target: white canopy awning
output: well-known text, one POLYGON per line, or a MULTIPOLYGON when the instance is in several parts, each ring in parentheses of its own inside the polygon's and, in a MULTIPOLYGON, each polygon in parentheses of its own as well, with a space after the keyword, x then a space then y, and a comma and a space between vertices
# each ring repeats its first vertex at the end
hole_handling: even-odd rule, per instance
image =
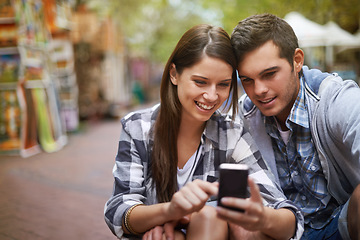
POLYGON ((360 40, 354 35, 353 35, 339 27, 336 23, 331 21, 324 25, 319 24, 309 20, 299 13, 295 12, 290 12, 285 16, 284 20, 288 22, 293 29, 298 38, 300 47, 330 46, 353 47, 360 47, 360 40))
POLYGON ((360 39, 357 39, 357 37, 344 30, 338 26, 339 25, 332 21, 329 21, 328 23, 324 25, 328 35, 326 39, 326 45, 331 46, 355 47, 360 46, 360 39))
POLYGON ((288 22, 293 29, 297 37, 299 42, 299 46, 303 48, 312 47, 325 47, 325 51, 326 59, 325 57, 326 66, 332 66, 334 62, 334 53, 353 48, 360 48, 360 37, 353 35, 339 27, 336 23, 331 21, 324 25, 319 24, 309 20, 299 13, 297 12, 289 12, 283 19, 288 22))
POLYGON ((298 12, 289 12, 284 18, 289 24, 293 29, 295 33, 298 38, 300 47, 306 47, 325 46, 326 42, 326 38, 327 32, 325 28, 321 25, 314 22, 306 18, 298 12))

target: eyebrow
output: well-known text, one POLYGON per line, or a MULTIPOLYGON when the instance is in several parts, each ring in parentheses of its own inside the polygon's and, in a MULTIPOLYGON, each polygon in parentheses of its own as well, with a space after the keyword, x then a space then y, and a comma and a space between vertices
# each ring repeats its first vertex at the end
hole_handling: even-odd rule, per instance
POLYGON ((195 77, 204 79, 208 79, 208 78, 203 76, 194 74, 195 75, 190 76, 193 77, 195 77))
MULTIPOLYGON (((275 66, 268 68, 261 71, 258 75, 261 75, 265 73, 266 72, 278 69, 279 67, 278 66, 275 66)), ((238 74, 239 78, 249 78, 249 77, 245 75, 240 75, 239 73, 239 76, 238 74)))
MULTIPOLYGON (((209 80, 209 78, 199 75, 194 74, 194 75, 191 76, 194 77, 201 78, 205 80, 209 80)), ((232 78, 227 79, 221 80, 221 82, 228 81, 232 81, 232 78)))
POLYGON ((265 73, 266 72, 278 69, 280 67, 276 66, 275 66, 265 69, 258 74, 261 75, 265 73))

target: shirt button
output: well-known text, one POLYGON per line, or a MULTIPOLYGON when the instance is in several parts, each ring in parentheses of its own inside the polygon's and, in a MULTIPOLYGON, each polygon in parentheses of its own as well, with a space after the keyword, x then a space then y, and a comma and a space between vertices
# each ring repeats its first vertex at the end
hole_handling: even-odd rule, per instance
POLYGON ((306 200, 306 196, 302 196, 301 198, 304 202, 306 200))
POLYGON ((313 164, 313 166, 311 166, 311 170, 314 171, 316 170, 316 168, 313 164))

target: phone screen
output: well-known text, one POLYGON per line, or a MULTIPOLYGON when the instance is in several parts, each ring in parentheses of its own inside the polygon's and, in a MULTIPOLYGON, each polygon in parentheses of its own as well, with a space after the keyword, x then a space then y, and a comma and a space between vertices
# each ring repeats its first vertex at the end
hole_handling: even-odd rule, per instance
POLYGON ((233 210, 239 211, 243 211, 242 209, 226 207, 221 204, 221 198, 226 196, 240 198, 247 198, 247 188, 248 170, 248 166, 243 164, 232 164, 226 163, 220 165, 219 191, 218 198, 218 205, 233 210))

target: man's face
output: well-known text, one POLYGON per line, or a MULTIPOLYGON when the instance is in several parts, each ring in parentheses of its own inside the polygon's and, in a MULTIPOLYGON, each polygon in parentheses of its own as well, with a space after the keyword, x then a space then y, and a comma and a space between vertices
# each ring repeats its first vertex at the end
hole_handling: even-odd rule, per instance
POLYGON ((291 110, 293 104, 297 96, 299 89, 298 71, 300 71, 299 64, 294 61, 295 69, 294 72, 293 68, 285 58, 280 58, 279 49, 272 41, 268 41, 263 45, 253 51, 246 54, 243 60, 239 63, 238 70, 241 81, 245 91, 251 100, 265 116, 275 116, 280 123, 284 123, 291 110))

